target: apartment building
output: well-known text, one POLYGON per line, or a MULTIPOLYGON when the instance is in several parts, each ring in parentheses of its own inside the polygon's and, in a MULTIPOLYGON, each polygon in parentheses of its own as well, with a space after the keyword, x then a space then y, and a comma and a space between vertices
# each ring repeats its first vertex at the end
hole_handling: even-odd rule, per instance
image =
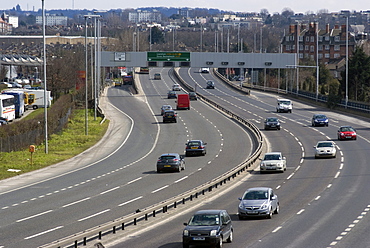
POLYGON ((329 64, 341 60, 346 57, 346 46, 347 38, 348 36, 348 54, 351 55, 354 50, 356 43, 355 37, 349 31, 347 36, 347 29, 346 25, 336 25, 331 30, 329 24, 327 24, 325 29, 318 29, 318 23, 310 23, 309 25, 303 24, 296 24, 290 25, 289 31, 282 40, 282 53, 297 53, 297 47, 298 49, 298 55, 300 59, 309 59, 316 61, 317 55, 318 57, 319 63, 329 64))
MULTIPOLYGON (((67 24, 68 18, 67 16, 63 16, 52 14, 46 14, 45 16, 45 20, 46 26, 50 26, 61 25, 66 26, 67 24)), ((36 24, 38 24, 42 25, 43 22, 42 17, 43 16, 36 16, 36 24)))
POLYGON ((161 20, 161 13, 155 10, 151 12, 147 11, 142 11, 138 10, 138 11, 129 13, 129 21, 134 23, 151 22, 160 22, 161 20))

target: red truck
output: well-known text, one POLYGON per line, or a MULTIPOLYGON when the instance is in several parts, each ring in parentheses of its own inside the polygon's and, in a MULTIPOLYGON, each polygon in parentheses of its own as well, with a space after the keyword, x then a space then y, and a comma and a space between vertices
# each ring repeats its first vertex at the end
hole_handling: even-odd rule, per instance
POLYGON ((187 94, 178 94, 177 97, 177 110, 182 109, 186 109, 190 110, 190 102, 189 95, 187 94))

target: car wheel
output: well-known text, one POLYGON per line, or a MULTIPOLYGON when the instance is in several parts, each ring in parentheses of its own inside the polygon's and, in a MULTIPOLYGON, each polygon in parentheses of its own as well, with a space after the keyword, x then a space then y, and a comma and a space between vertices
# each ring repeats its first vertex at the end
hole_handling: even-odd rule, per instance
POLYGON ((269 219, 271 219, 273 214, 272 208, 271 208, 267 217, 269 219))
POLYGON ((355 137, 354 140, 357 140, 357 137, 355 137))
POLYGON ((219 242, 217 246, 218 248, 222 248, 223 246, 223 242, 222 235, 219 240, 219 242))
POLYGON ((280 211, 279 206, 279 204, 277 204, 277 206, 274 212, 274 214, 279 214, 279 209, 280 211))
POLYGON ((260 174, 264 174, 264 171, 260 170, 260 174))
POLYGON ((185 170, 185 164, 183 164, 182 169, 183 170, 185 170))
POLYGON ((181 166, 179 166, 177 170, 177 172, 181 172, 181 166))
POLYGON ((280 130, 282 128, 279 127, 276 129, 280 130))
POLYGON ((233 239, 233 232, 231 229, 230 232, 228 239, 225 241, 228 243, 232 243, 233 239))
POLYGON ((315 125, 316 124, 312 123, 312 127, 315 127, 315 125))
POLYGON ((289 113, 292 113, 292 110, 289 110, 289 113))
POLYGON ((183 248, 189 248, 189 244, 184 244, 183 242, 183 248))

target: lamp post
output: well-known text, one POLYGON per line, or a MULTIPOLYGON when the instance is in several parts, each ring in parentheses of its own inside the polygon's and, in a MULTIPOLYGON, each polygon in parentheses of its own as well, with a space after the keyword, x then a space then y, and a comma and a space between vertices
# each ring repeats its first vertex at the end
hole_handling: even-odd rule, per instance
POLYGON ((88 16, 84 15, 85 21, 85 135, 88 135, 88 89, 87 89, 88 87, 87 82, 88 82, 87 78, 88 58, 87 40, 87 22, 88 16))
POLYGON ((348 102, 348 15, 346 18, 346 78, 345 95, 345 107, 347 110, 348 102))
POLYGON ((46 37, 45 32, 46 34, 45 27, 46 23, 45 22, 45 15, 44 0, 42 0, 42 10, 43 30, 43 57, 44 81, 44 115, 45 127, 44 125, 45 133, 45 152, 47 155, 48 151, 48 134, 47 115, 47 102, 48 104, 47 95, 47 90, 46 71, 46 37))

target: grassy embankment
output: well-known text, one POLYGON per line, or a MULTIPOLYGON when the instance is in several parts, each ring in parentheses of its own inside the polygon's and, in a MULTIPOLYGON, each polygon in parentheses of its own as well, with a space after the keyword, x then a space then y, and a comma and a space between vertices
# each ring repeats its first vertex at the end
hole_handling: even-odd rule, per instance
MULTIPOLYGON (((88 135, 85 135, 85 110, 75 110, 73 116, 70 117, 68 127, 58 134, 49 135, 48 148, 48 154, 45 153, 45 144, 38 145, 32 157, 32 166, 31 163, 31 154, 28 148, 22 151, 6 153, 0 153, 0 180, 24 173, 39 169, 62 161, 70 158, 82 152, 97 143, 104 135, 108 127, 109 121, 107 120, 100 124, 102 118, 98 116, 94 122, 94 113, 90 111, 88 119, 88 135)), ((24 118, 31 118, 39 111, 44 111, 42 108, 24 118)))

